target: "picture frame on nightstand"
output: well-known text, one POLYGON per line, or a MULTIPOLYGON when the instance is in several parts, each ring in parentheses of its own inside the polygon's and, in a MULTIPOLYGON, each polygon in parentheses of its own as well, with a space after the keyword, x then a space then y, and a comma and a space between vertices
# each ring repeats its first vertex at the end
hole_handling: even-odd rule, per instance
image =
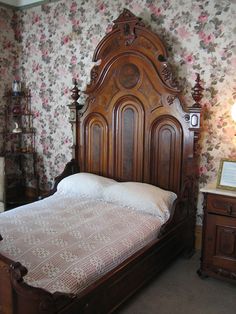
POLYGON ((222 189, 236 191, 236 160, 226 159, 221 159, 218 173, 217 182, 217 188, 222 189))

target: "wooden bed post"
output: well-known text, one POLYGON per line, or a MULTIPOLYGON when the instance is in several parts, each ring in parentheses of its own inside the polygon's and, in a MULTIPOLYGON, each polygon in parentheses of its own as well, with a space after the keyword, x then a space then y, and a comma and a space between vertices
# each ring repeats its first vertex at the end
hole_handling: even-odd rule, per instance
POLYGON ((189 119, 190 127, 190 131, 192 131, 194 135, 193 144, 193 163, 194 175, 192 187, 193 199, 193 207, 194 213, 189 223, 189 232, 191 235, 191 241, 190 246, 193 249, 186 250, 186 256, 191 256, 194 251, 195 247, 195 232, 192 231, 195 230, 196 222, 197 205, 197 200, 199 188, 198 189, 199 183, 198 185, 199 177, 199 158, 198 143, 200 135, 200 127, 201 105, 200 103, 203 96, 202 92, 204 90, 202 86, 199 73, 196 73, 196 77, 195 84, 192 89, 192 96, 195 102, 191 108, 189 108, 189 116, 186 118, 189 119), (191 225, 191 220, 192 222, 192 228, 191 225))
POLYGON ((78 99, 80 98, 80 91, 77 86, 78 84, 77 80, 73 78, 73 82, 74 86, 71 90, 71 97, 73 100, 73 102, 72 103, 68 105, 70 111, 69 122, 71 123, 72 129, 73 142, 72 149, 72 158, 76 160, 78 160, 78 155, 77 157, 78 152, 77 145, 78 141, 77 140, 77 136, 76 127, 78 123, 78 112, 82 107, 83 106, 78 103, 78 99))
POLYGON ((55 178, 53 187, 51 191, 46 195, 48 196, 53 194, 56 192, 58 183, 64 178, 68 176, 76 173, 79 172, 78 153, 78 147, 77 128, 79 123, 78 118, 79 111, 83 106, 78 103, 78 99, 80 98, 80 91, 77 86, 78 84, 77 80, 73 78, 73 82, 74 86, 71 90, 71 97, 73 101, 73 102, 68 105, 70 111, 69 122, 71 123, 72 131, 73 144, 72 145, 72 160, 66 164, 66 165, 63 171, 60 175, 55 178))
MULTIPOLYGON (((199 156, 198 143, 200 135, 200 122, 201 110, 201 106, 200 102, 203 96, 202 92, 204 90, 201 84, 200 76, 197 72, 196 74, 196 78, 194 87, 192 89, 192 96, 195 102, 191 108, 189 108, 190 115, 189 113, 190 131, 194 132, 193 151, 194 156, 193 160, 195 169, 195 174, 196 178, 195 182, 199 182, 198 181, 199 172, 198 174, 199 164, 199 156)), ((198 184, 196 184, 195 187, 195 205, 196 203, 198 191, 198 184)))
POLYGON ((196 73, 196 78, 195 82, 196 82, 192 90, 193 91, 192 96, 195 102, 191 108, 189 109, 190 113, 189 119, 190 121, 190 131, 191 129, 194 133, 194 155, 197 155, 197 141, 199 140, 200 126, 200 121, 201 107, 200 102, 203 96, 202 91, 203 91, 203 87, 201 86, 201 82, 199 73, 196 73))

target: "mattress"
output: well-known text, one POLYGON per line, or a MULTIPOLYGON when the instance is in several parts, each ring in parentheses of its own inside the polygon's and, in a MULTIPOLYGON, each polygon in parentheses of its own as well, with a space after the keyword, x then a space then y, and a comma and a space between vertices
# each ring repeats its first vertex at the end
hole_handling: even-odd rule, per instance
POLYGON ((4 239, 0 243, 0 253, 23 264, 28 270, 28 274, 24 277, 26 283, 35 287, 40 287, 52 293, 57 291, 77 294, 100 278, 157 237, 163 221, 157 217, 137 211, 129 207, 121 206, 106 201, 86 198, 77 198, 57 193, 45 199, 0 214, 0 233, 4 239))

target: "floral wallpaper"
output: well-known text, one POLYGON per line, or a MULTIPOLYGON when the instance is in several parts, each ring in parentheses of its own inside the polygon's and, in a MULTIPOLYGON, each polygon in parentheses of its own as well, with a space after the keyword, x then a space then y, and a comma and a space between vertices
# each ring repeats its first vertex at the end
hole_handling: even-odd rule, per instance
MULTIPOLYGON (((39 158, 38 163, 42 190, 50 189, 54 177, 61 172, 66 162, 71 159, 72 134, 68 118, 69 112, 68 107, 72 78, 78 78, 81 90, 89 82, 93 51, 106 32, 111 30, 113 20, 117 18, 123 8, 127 8, 140 18, 158 34, 165 44, 169 52, 169 62, 173 67, 184 93, 187 104, 192 104, 191 89, 194 83, 196 72, 200 73, 205 90, 202 102, 202 130, 199 150, 200 154, 200 188, 217 177, 220 158, 236 158, 236 124, 232 121, 230 112, 232 105, 236 100, 236 49, 235 44, 236 26, 235 22, 236 14, 236 0, 182 0, 178 1, 162 0, 119 0, 115 1, 103 0, 62 0, 17 12, 18 24, 13 26, 17 40, 12 40, 11 29, 8 23, 9 34, 0 36, 6 47, 0 50, 0 59, 5 58, 12 68, 14 56, 18 58, 20 77, 32 91, 32 105, 35 117, 34 125, 37 129, 36 145, 39 158)), ((199 224, 201 213, 201 198, 199 198, 199 224)), ((8 81, 0 83, 0 93, 8 81)), ((0 24, 4 10, 11 15, 6 9, 1 9, 0 24)), ((6 66, 0 71, 6 71, 6 66)))
MULTIPOLYGON (((0 85, 0 98, 1 100, 5 90, 12 81, 12 78, 15 74, 15 69, 17 68, 17 64, 19 60, 18 55, 19 43, 15 40, 14 36, 14 32, 11 26, 11 22, 13 14, 12 10, 8 8, 0 8, 0 30, 1 28, 0 37, 0 78, 1 76, 0 85)), ((3 101, 0 101, 0 104, 3 105, 3 101)))
POLYGON ((11 22, 13 14, 13 10, 6 8, 0 8, 0 29, 1 29, 0 33, 0 155, 3 148, 3 140, 1 132, 4 123, 3 119, 4 117, 1 113, 3 113, 4 100, 3 97, 6 89, 8 88, 12 81, 12 78, 17 75, 17 71, 19 59, 19 43, 15 40, 14 36, 14 32, 11 26, 11 22))

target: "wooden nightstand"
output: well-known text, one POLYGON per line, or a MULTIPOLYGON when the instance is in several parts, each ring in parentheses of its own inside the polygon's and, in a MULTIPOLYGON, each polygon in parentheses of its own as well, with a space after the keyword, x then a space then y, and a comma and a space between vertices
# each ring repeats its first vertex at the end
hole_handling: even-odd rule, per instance
POLYGON ((201 190, 204 195, 204 215, 203 224, 202 247, 201 266, 198 273, 201 277, 211 276, 220 278, 224 278, 236 282, 236 192, 218 189, 214 188, 214 185, 209 185, 201 190))

